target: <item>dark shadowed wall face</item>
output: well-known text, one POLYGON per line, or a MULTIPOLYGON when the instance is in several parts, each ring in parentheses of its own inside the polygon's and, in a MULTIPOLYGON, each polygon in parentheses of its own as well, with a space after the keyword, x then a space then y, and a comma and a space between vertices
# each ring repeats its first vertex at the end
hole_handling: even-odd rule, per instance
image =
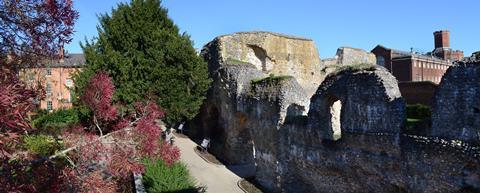
POLYGON ((433 136, 451 139, 457 139, 480 145, 480 62, 475 63, 458 63, 450 68, 445 75, 436 93, 433 107, 432 118, 432 128, 431 135, 433 136))

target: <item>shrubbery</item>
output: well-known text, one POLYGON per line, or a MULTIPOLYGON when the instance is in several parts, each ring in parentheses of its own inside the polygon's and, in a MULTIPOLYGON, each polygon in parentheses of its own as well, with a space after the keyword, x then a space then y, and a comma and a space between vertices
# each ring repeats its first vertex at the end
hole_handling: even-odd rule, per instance
POLYGON ((78 110, 74 108, 70 109, 64 110, 58 110, 51 113, 40 116, 31 122, 33 126, 41 131, 48 133, 57 133, 66 127, 74 124, 79 123, 80 119, 78 110))
POLYGON ((187 166, 180 162, 175 162, 170 166, 162 160, 155 161, 150 159, 144 159, 145 168, 145 172, 143 175, 143 182, 146 188, 147 192, 152 193, 170 192, 187 193, 195 193, 199 191, 194 182, 188 171, 187 166))
POLYGON ((406 127, 405 132, 409 134, 418 135, 426 135, 425 131, 426 131, 427 128, 431 127, 431 112, 430 107, 425 105, 419 104, 416 104, 412 105, 407 105, 407 114, 406 127))
POLYGON ((55 153, 55 151, 61 149, 61 144, 58 143, 52 136, 44 135, 28 135, 30 136, 26 136, 23 138, 24 146, 29 152, 32 152, 44 157, 49 156, 55 153))
POLYGON ((416 104, 412 105, 407 105, 407 118, 416 119, 430 119, 431 115, 431 111, 430 107, 425 105, 419 104, 416 104))

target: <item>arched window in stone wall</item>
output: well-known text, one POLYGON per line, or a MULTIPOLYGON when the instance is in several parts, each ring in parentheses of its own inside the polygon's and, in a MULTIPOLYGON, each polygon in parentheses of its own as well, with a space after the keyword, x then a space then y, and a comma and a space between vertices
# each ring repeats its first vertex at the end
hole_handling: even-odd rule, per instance
POLYGON ((395 135, 400 133, 405 119, 405 103, 400 93, 396 79, 383 68, 376 66, 372 66, 364 69, 354 70, 346 70, 328 75, 311 100, 308 116, 308 121, 310 132, 316 134, 311 136, 317 136, 322 140, 337 140, 351 134, 364 134, 368 133, 377 134, 387 134, 395 135))
POLYGON ((330 138, 335 141, 341 138, 341 120, 342 102, 336 97, 331 96, 329 100, 330 106, 329 104, 330 114, 329 112, 330 120, 329 125, 331 130, 331 134, 330 138))

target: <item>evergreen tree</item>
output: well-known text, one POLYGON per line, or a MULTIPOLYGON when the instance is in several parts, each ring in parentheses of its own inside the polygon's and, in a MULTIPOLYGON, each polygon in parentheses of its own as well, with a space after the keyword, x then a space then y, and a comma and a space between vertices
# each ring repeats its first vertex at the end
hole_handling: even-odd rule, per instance
POLYGON ((158 97, 157 102, 167 113, 166 122, 172 124, 185 119, 192 119, 198 111, 205 97, 206 92, 211 81, 208 77, 207 63, 197 55, 189 36, 185 33, 180 34, 179 29, 167 15, 167 10, 161 6, 161 0, 133 0, 129 4, 121 3, 117 8, 112 10, 111 15, 103 14, 99 16, 100 24, 97 28, 99 37, 92 41, 88 41, 82 46, 86 59, 87 64, 83 71, 74 77, 77 96, 81 96, 90 77, 100 70, 107 72, 113 79, 116 90, 113 100, 122 104, 130 105, 137 101, 148 98, 151 94, 158 97))

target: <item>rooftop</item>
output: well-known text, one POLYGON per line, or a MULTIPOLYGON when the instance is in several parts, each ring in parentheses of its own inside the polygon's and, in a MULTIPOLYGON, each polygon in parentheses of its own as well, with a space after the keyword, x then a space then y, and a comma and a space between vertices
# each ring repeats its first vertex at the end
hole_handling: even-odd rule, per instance
POLYGON ((380 45, 377 45, 385 49, 393 51, 392 52, 392 59, 399 58, 410 57, 414 57, 422 59, 439 61, 440 62, 445 62, 445 60, 439 58, 432 55, 426 54, 422 54, 415 52, 411 52, 394 49, 388 48, 384 46, 380 45))
POLYGON ((84 54, 81 54, 77 53, 75 54, 66 54, 63 60, 51 60, 48 62, 47 62, 46 66, 53 67, 81 67, 85 65, 85 59, 84 54))

